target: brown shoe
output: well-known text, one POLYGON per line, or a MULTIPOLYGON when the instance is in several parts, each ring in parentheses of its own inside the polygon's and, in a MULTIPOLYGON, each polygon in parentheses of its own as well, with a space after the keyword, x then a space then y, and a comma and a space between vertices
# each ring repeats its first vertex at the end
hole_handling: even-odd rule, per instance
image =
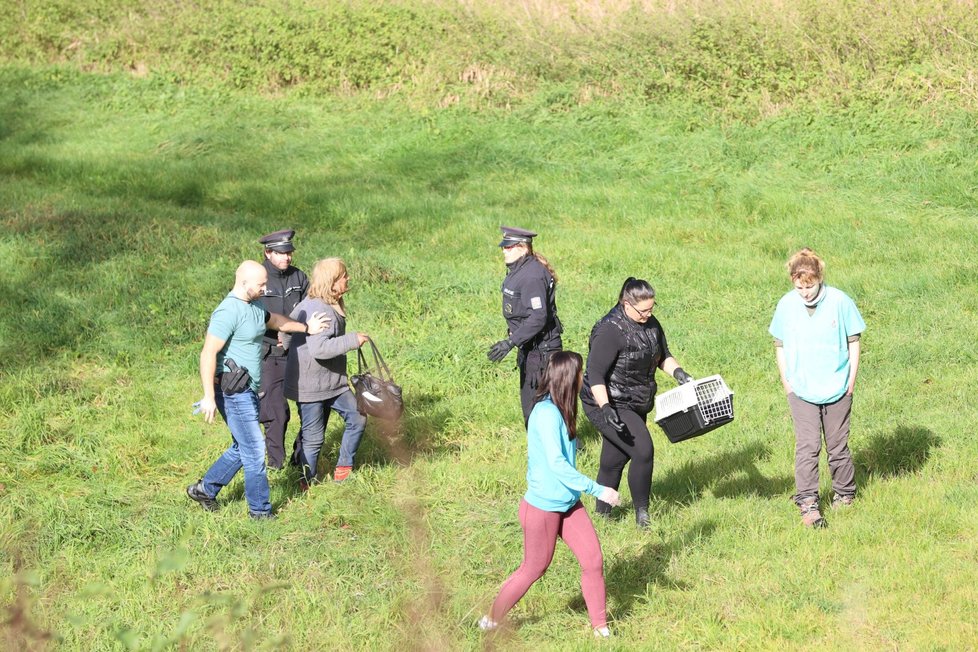
POLYGON ((827 523, 820 513, 817 497, 809 497, 801 500, 798 504, 800 511, 803 524, 807 527, 814 528, 823 528, 827 527, 827 523))
POLYGON ((833 497, 831 505, 832 509, 844 508, 852 505, 855 497, 854 495, 843 495, 836 493, 833 497))

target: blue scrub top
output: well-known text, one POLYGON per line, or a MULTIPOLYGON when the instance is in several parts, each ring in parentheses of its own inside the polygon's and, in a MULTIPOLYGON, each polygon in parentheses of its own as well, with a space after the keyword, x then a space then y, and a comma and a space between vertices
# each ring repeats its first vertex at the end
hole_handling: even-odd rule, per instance
POLYGON ((850 369, 847 338, 865 331, 865 324, 854 302, 844 292, 826 285, 824 297, 810 316, 801 295, 793 290, 784 295, 779 302, 769 329, 771 335, 782 342, 786 366, 785 376, 793 391, 800 398, 813 404, 828 404, 839 400, 846 392, 850 369))

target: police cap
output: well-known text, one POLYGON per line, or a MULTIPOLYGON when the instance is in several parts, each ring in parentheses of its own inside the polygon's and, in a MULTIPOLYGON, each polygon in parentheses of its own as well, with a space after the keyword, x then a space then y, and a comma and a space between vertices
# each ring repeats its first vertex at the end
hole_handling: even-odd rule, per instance
POLYGON ((532 244, 532 238, 537 236, 537 233, 516 227, 500 226, 503 236, 502 240, 499 244, 500 247, 507 247, 523 243, 528 244, 532 244))
POLYGON ((274 232, 266 235, 259 239, 259 243, 263 245, 266 250, 270 250, 282 253, 288 253, 293 252, 295 248, 291 240, 295 235, 295 231, 286 229, 274 232))

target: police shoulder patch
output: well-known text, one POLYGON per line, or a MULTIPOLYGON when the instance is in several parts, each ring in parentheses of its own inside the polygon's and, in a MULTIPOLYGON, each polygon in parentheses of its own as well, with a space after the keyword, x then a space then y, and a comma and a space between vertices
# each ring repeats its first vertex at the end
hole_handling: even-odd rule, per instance
POLYGON ((531 297, 530 304, 532 309, 541 309, 543 306, 541 297, 531 297))

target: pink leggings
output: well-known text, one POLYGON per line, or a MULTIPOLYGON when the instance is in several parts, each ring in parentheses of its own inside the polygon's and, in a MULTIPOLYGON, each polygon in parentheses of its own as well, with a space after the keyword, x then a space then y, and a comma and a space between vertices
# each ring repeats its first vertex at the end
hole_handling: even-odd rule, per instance
POLYGON ((562 538, 579 561, 582 571, 580 584, 593 628, 606 626, 606 595, 601 547, 592 523, 582 504, 578 502, 567 512, 550 512, 541 510, 521 500, 519 511, 519 519, 524 532, 524 558, 522 564, 503 584, 490 612, 490 617, 497 622, 501 621, 512 608, 525 594, 533 583, 544 575, 553 558, 557 537, 562 538))

